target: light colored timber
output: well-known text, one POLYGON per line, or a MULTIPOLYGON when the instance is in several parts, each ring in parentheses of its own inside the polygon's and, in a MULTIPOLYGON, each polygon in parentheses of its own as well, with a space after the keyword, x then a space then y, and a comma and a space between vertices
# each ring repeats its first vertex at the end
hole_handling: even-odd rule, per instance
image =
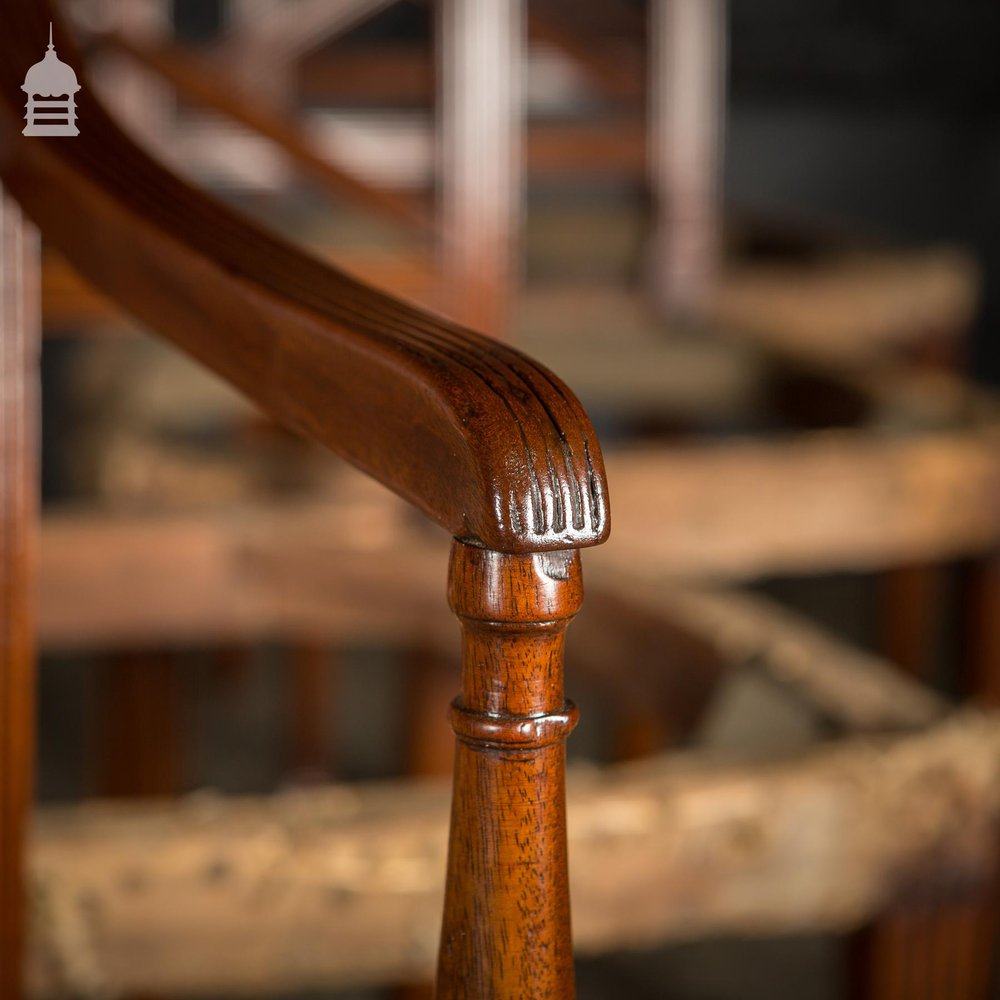
MULTIPOLYGON (((948 432, 902 435, 861 432, 833 432, 774 442, 754 442, 614 453, 608 459, 617 479, 616 499, 623 513, 617 526, 615 545, 594 560, 616 566, 629 565, 640 552, 654 558, 647 573, 665 577, 715 577, 742 579, 765 574, 826 570, 860 570, 983 552, 996 542, 999 533, 994 499, 1000 486, 999 432, 987 429, 980 432, 948 432)), ((171 550, 161 539, 188 531, 183 515, 158 521, 125 520, 116 528, 108 518, 52 520, 45 527, 43 579, 63 573, 65 589, 73 586, 71 550, 87 544, 85 534, 92 529, 135 536, 135 546, 171 550)), ((269 526, 258 535, 277 552, 298 535, 296 526, 281 522, 282 510, 251 505, 224 518, 206 513, 196 517, 189 530, 232 542, 254 522, 269 526)), ((337 547, 344 535, 323 517, 337 513, 336 505, 318 501, 298 506, 296 514, 337 547)), ((364 516, 400 520, 402 516, 375 498, 364 516)))
POLYGON ((618 515, 614 545, 595 560, 633 566, 640 555, 646 572, 659 575, 741 578, 770 574, 874 569, 982 552, 996 543, 1000 529, 995 500, 1000 490, 1000 430, 990 425, 980 430, 913 433, 837 431, 774 441, 750 441, 705 446, 612 453, 607 461, 614 478, 618 515))
MULTIPOLYGON (((843 432, 805 436, 785 442, 733 444, 610 454, 620 514, 612 546, 589 560, 596 570, 640 572, 651 582, 696 577, 743 579, 765 574, 868 569, 987 552, 1000 536, 994 499, 1000 492, 1000 442, 996 431, 903 435, 843 432)), ((400 558, 428 562, 405 508, 376 487, 312 502, 240 503, 238 483, 225 511, 138 515, 67 512, 45 518, 41 546, 40 636, 48 648, 136 640, 252 638, 292 628, 347 628, 350 615, 357 614, 358 628, 391 605, 403 631, 419 621, 425 610, 406 595, 423 593, 402 566, 387 574, 370 555, 400 544, 400 558), (369 597, 382 585, 399 589, 400 601, 359 603, 338 572, 344 567, 370 583, 369 597), (339 617, 329 602, 342 593, 345 613, 339 617)), ((429 555, 436 571, 445 569, 443 541, 429 555)), ((190 482, 182 464, 177 475, 190 482)))
MULTIPOLYGON (((414 533, 402 503, 378 501, 370 488, 337 503, 228 509, 224 517, 211 513, 133 517, 66 513, 46 519, 40 561, 40 638, 46 650, 269 639, 346 641, 371 639, 429 643, 439 649, 453 649, 455 628, 436 586, 447 561, 447 538, 414 533), (386 571, 388 552, 394 553, 391 573, 386 571)), ((589 612, 569 634, 571 662, 597 674, 621 656, 620 640, 631 624, 621 604, 676 644, 679 634, 693 636, 705 647, 697 662, 713 657, 735 667, 757 662, 819 712, 846 730, 920 727, 941 714, 941 702, 879 660, 854 649, 764 599, 658 578, 592 556, 588 561, 589 612)), ((636 669, 644 680, 619 665, 620 686, 642 682, 648 692, 661 673, 675 668, 668 659, 647 657, 636 669)))
POLYGON ((434 531, 425 545, 406 532, 412 518, 404 506, 387 497, 381 502, 292 504, 175 515, 134 516, 66 513, 45 518, 40 555, 40 638, 46 649, 105 647, 138 643, 253 641, 273 637, 413 635, 426 628, 428 620, 447 623, 447 608, 438 583, 447 569, 447 544, 434 531), (377 557, 394 551, 391 573, 377 557))
POLYGON ((745 267, 729 269, 720 280, 714 296, 706 304, 705 318, 710 322, 786 354, 836 366, 855 366, 872 357, 883 357, 919 342, 953 345, 970 324, 978 302, 980 283, 977 265, 960 249, 941 246, 933 249, 888 252, 877 249, 830 253, 811 263, 773 261, 749 262, 745 267))
MULTIPOLYGON (((261 799, 226 799, 206 794, 166 805, 97 804, 44 811, 38 818, 32 868, 36 914, 32 971, 34 995, 45 996, 60 984, 80 997, 113 997, 136 989, 173 995, 265 996, 284 991, 401 981, 432 970, 441 902, 448 796, 443 785, 334 787, 261 799)), ((592 953, 718 933, 765 935, 785 932, 844 931, 877 914, 899 895, 944 878, 979 879, 992 863, 1000 804, 1000 719, 966 712, 916 736, 858 740, 766 765, 708 765, 686 757, 657 758, 643 764, 571 775, 570 839, 574 933, 580 951, 592 953)))

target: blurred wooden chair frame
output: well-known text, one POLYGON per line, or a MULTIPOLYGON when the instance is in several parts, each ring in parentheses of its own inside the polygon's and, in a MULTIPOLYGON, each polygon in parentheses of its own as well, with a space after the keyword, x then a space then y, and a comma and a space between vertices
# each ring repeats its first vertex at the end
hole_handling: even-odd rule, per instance
MULTIPOLYGON (((17 259, 27 261, 24 281, 19 284, 19 288, 28 290, 26 311, 21 311, 21 307, 10 307, 9 303, 16 301, 17 290, 10 286, 5 286, 5 307, 14 308, 10 315, 17 319, 18 324, 29 333, 28 339, 17 340, 5 337, 5 346, 9 345, 13 354, 5 354, 4 374, 6 379, 8 371, 30 371, 32 344, 30 332, 33 325, 30 292, 31 285, 30 274, 31 261, 17 243, 20 224, 16 207, 8 200, 5 211, 5 224, 11 233, 13 242, 5 242, 5 248, 14 247, 10 252, 19 254, 17 259)), ((953 522, 944 517, 940 522, 941 537, 947 536, 949 540, 942 543, 945 551, 949 545, 961 551, 979 551, 985 546, 992 545, 994 540, 989 526, 984 528, 983 524, 990 520, 984 511, 981 520, 969 521, 957 518, 953 522)), ((967 472, 974 476, 978 474, 987 479, 992 475, 992 465, 983 457, 993 445, 994 433, 986 424, 982 437, 977 437, 978 431, 971 437, 966 437, 964 431, 959 436, 961 441, 955 441, 954 454, 963 456, 967 461, 955 475, 953 482, 968 482, 961 477, 967 472)), ((21 726, 20 746, 24 746, 24 725, 29 713, 25 712, 26 700, 26 675, 22 667, 21 671, 10 669, 4 672, 7 683, 0 704, 8 714, 3 717, 13 720, 8 731, 13 735, 17 726, 21 726)), ((11 482, 31 483, 30 467, 32 444, 30 424, 13 420, 11 424, 16 430, 15 436, 5 436, 4 468, 19 467, 24 470, 23 474, 11 478, 11 482)), ((23 777, 20 786, 14 775, 25 775, 23 751, 10 752, 10 746, 14 745, 13 739, 5 753, 0 754, 0 774, 13 776, 4 786, 10 789, 8 810, 5 815, 14 817, 15 821, 4 830, 17 830, 16 816, 23 815, 24 791, 23 777)), ((9 591, 16 595, 18 600, 23 601, 29 592, 24 575, 30 567, 29 554, 22 547, 29 536, 20 529, 8 547, 6 558, 10 560, 10 570, 5 572, 5 582, 10 581, 19 585, 9 591)), ((10 633, 15 636, 20 635, 20 640, 10 646, 11 663, 17 662, 23 665, 30 659, 30 637, 23 631, 23 623, 29 620, 28 609, 11 604, 11 619, 22 623, 22 631, 10 633)), ((5 523, 11 526, 24 524, 24 518, 31 514, 32 502, 30 494, 11 495, 5 499, 10 505, 10 512, 5 511, 5 523)), ((20 852, 16 837, 4 840, 5 847, 0 853, 0 857, 4 858, 8 867, 5 871, 10 872, 11 859, 20 852)), ((17 928, 15 921, 9 921, 4 930, 4 942, 15 942, 11 947, 19 950, 18 936, 24 933, 17 928)), ((644 468, 639 472, 639 464, 634 464, 637 481, 640 476, 647 489, 650 469, 644 468)), ((23 401, 27 398, 28 408, 25 412, 30 413, 30 396, 24 397, 11 390, 10 397, 23 401)), ((504 253, 509 255, 509 239, 495 241, 494 246, 508 246, 504 253)), ((8 875, 2 883, 9 893, 12 883, 8 875)), ((350 181, 337 180, 343 190, 350 188, 350 181)), ((928 437, 928 447, 934 447, 934 434, 928 437)), ((670 551, 669 541, 663 541, 663 551, 670 551)), ((503 199, 497 199, 493 205, 503 207, 503 199)), ((508 221, 510 217, 509 203, 504 211, 508 221)), ((916 543, 917 548, 927 542, 925 537, 916 543)), ((17 908, 5 907, 5 912, 13 913, 17 908)), ((914 532, 910 540, 918 538, 918 532, 914 532)), ((565 967, 561 972, 561 978, 565 981, 565 967)), ((506 301, 506 293, 497 299, 506 301)), ((305 148, 305 158, 312 154, 305 148)), ((559 698, 555 696, 550 709, 559 698)), ((322 171, 323 167, 317 166, 316 171, 322 171)), ((920 490, 913 490, 914 497, 920 490)), ((405 207, 404 212, 410 211, 409 207, 405 207)), ((489 272, 496 269, 484 268, 489 272)), ((907 442, 900 447, 907 448, 907 442)), ((12 321, 11 329, 16 328, 12 321)), ((982 747, 989 745, 984 741, 982 747)), ((8 268, 4 273, 11 273, 8 268)), ((950 390, 945 390, 946 397, 950 390)), ((627 546, 620 551, 626 551, 627 546)))

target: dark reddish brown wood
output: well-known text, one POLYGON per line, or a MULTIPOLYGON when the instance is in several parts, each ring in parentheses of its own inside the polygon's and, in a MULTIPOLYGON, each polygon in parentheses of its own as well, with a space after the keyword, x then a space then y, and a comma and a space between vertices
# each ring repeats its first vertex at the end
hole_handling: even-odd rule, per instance
POLYGON ((304 101, 331 105, 366 106, 388 105, 394 108, 425 108, 434 101, 435 81, 434 61, 426 45, 412 42, 390 42, 381 40, 370 44, 325 48, 305 56, 297 69, 299 92, 304 101))
MULTIPOLYGON (((501 551, 538 551, 599 543, 608 531, 603 469, 595 435, 579 403, 556 377, 520 353, 364 285, 275 239, 164 171, 124 136, 100 107, 84 74, 78 107, 82 133, 71 142, 24 139, 18 93, 25 69, 43 53, 52 11, 46 2, 10 8, 0 38, 0 175, 51 241, 90 281, 146 323, 234 384, 278 421, 331 448, 405 498, 459 537, 501 551)), ((56 43, 62 57, 80 64, 68 36, 56 26, 56 43)))
POLYGON ((37 235, 16 204, 0 189, 0 431, 0 997, 11 1000, 20 998, 26 930, 24 846, 33 786, 35 691, 35 553, 37 508, 38 376, 40 337, 38 253, 37 235))
POLYGON ((509 555, 455 543, 452 552, 448 598, 463 627, 462 689, 450 712, 457 745, 446 895, 437 983, 438 998, 573 997, 574 982, 567 872, 564 775, 566 738, 576 723, 576 709, 565 700, 563 681, 564 632, 583 600, 579 554, 574 551, 509 555))
POLYGON ((881 651, 884 656, 912 676, 926 678, 932 662, 934 645, 940 620, 943 587, 945 583, 943 568, 925 563, 899 567, 888 571, 880 579, 880 609, 881 651))
POLYGON ((538 122, 531 125, 526 136, 526 159, 529 172, 554 177, 606 175, 611 176, 621 175, 640 183, 647 165, 647 139, 645 127, 639 122, 629 117, 598 121, 566 121, 538 122))
POLYGON ((310 783, 329 779, 333 775, 331 741, 333 693, 335 677, 330 645, 319 640, 300 642, 289 649, 289 761, 293 780, 302 783, 310 783))
POLYGON ((962 605, 965 613, 964 632, 966 646, 963 667, 963 694, 990 708, 1000 706, 1000 601, 1000 554, 993 552, 986 556, 975 560, 962 569, 962 605))
MULTIPOLYGON (((995 880, 968 899, 948 900, 925 906, 918 914, 898 910, 858 935, 859 996, 871 1000, 905 1000, 918 995, 929 1000, 984 1000, 991 995, 995 967, 994 948, 1000 924, 1000 884, 995 880), (917 925, 926 939, 916 949, 903 931, 917 925)), ((929 666, 928 650, 939 615, 944 570, 925 564, 897 569, 883 576, 884 645, 887 655, 909 673, 922 677, 929 666)), ((1000 618, 1000 572, 995 555, 974 561, 965 571, 963 601, 965 647, 964 694, 987 707, 995 707, 999 699, 997 622, 1000 618)))
POLYGON ((856 947, 856 978, 850 995, 863 1000, 986 1000, 991 994, 993 956, 997 930, 996 892, 990 888, 985 894, 978 892, 970 898, 927 900, 897 910, 860 935, 856 947))
POLYGON ((458 673, 457 658, 452 659, 442 654, 439 643, 425 642, 405 651, 407 679, 406 687, 407 727, 405 771, 411 775, 448 775, 454 769, 454 738, 443 722, 447 717, 449 705, 454 695, 458 673))
MULTIPOLYGON (((177 655, 165 650, 133 650, 112 655, 97 667, 97 701, 91 742, 95 748, 96 775, 94 784, 97 796, 113 798, 177 797, 184 789, 180 674, 177 655)), ((158 996, 144 992, 128 994, 126 1000, 164 1000, 158 996)))
POLYGON ((177 655, 165 650, 133 650, 111 655, 99 668, 92 742, 95 748, 97 795, 111 797, 142 797, 178 795, 184 790, 180 670, 177 655))

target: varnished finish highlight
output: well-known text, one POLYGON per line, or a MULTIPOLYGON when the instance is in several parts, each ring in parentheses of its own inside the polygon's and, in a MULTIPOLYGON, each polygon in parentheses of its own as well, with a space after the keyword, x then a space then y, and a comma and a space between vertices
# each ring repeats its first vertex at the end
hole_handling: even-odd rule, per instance
MULTIPOLYGON (((423 510, 456 536, 500 551, 523 552, 597 544, 608 532, 604 471, 595 435, 577 399, 555 376, 522 354, 353 280, 255 227, 163 170, 120 132, 97 103, 84 73, 79 104, 80 135, 71 142, 25 140, 17 96, 24 70, 37 56, 38 41, 47 37, 51 6, 41 2, 10 7, 0 39, 0 175, 47 237, 96 287, 244 392, 275 419, 326 445, 423 510)), ((62 56, 82 70, 78 54, 56 24, 56 43, 62 56)))
POLYGON ((451 705, 449 716, 453 731, 459 740, 475 747, 510 749, 537 749, 565 741, 578 722, 579 712, 574 704, 567 702, 563 710, 539 716, 507 715, 486 715, 468 710, 459 700, 451 705))
POLYGON ((439 1000, 573 997, 574 986, 567 871, 564 774, 566 737, 576 720, 575 709, 566 703, 563 690, 563 646, 565 629, 583 601, 579 554, 574 551, 516 555, 501 554, 455 542, 452 552, 448 600, 463 624, 463 690, 451 713, 457 744, 446 896, 437 986, 439 1000))
MULTIPOLYGON (((354 281, 252 226, 160 168, 120 131, 95 100, 84 76, 80 136, 72 142, 23 141, 19 103, 6 95, 0 102, 0 174, 52 244, 101 291, 239 388, 273 417, 336 451, 444 525, 454 536, 449 599, 463 626, 463 685, 451 717, 458 738, 446 898, 437 988, 440 998, 570 998, 573 992, 565 817, 565 742, 577 713, 563 698, 563 631, 583 600, 578 546, 597 544, 609 533, 602 458, 591 426, 575 397, 555 376, 521 354, 354 281)), ((9 11, 0 40, 0 90, 8 96, 44 37, 52 12, 44 1, 9 11)), ((514 39, 519 23, 514 6, 500 0, 476 0, 452 6, 473 18, 479 45, 492 45, 487 26, 502 24, 514 39)), ((504 83, 476 71, 474 79, 488 84, 498 110, 504 97, 516 106, 504 83)), ((487 256, 478 253, 467 279, 478 297, 487 256)), ((31 736, 19 730, 9 740, 16 754, 30 754, 31 736)), ((20 815, 2 816, 5 838, 23 828, 23 793, 20 815)), ((61 52, 78 67, 82 65, 62 31, 55 32, 61 52)), ((509 254, 509 242, 491 230, 486 243, 509 254)), ((17 719, 29 719, 21 685, 17 719)), ((24 468, 12 461, 17 484, 25 483, 24 468)), ((3 925, 21 933, 15 912, 3 925)), ((17 601, 29 593, 18 579, 17 601)), ((23 504, 12 523, 23 525, 23 504)))
POLYGON ((35 669, 35 551, 37 510, 38 370, 40 343, 39 289, 39 251, 37 235, 16 204, 0 190, 0 435, 0 997, 9 1000, 20 998, 26 929, 26 888, 24 880, 24 852, 27 823, 33 788, 35 669))

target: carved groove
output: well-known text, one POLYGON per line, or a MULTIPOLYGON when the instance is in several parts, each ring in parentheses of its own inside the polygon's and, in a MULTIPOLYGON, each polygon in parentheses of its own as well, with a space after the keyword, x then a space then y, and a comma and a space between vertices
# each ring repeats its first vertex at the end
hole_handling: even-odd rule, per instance
MULTIPOLYGON (((99 289, 243 390, 277 419, 322 442, 424 510, 460 538, 501 551, 518 552, 596 544, 608 535, 608 512, 600 450, 591 425, 577 399, 550 371, 514 350, 368 286, 283 242, 163 169, 126 137, 100 107, 84 72, 80 106, 81 134, 71 142, 25 144, 19 135, 20 109, 0 95, 0 172, 29 212, 40 211, 47 238, 99 289), (344 387, 352 384, 355 365, 379 384, 371 399, 360 392, 349 395, 370 427, 365 441, 335 404, 344 387), (413 413, 405 443, 391 437, 406 406, 413 413), (380 428, 384 391, 400 401, 380 428), (146 284, 145 294, 122 275, 130 269, 146 284), (172 321, 159 300, 168 300, 175 314, 172 321), (214 315, 195 316, 207 301, 214 315), (193 319, 177 324, 185 309, 193 319)), ((47 31, 51 5, 40 0, 30 5, 13 5, 0 40, 0 77, 4 95, 18 91, 17 69, 47 31)), ((84 63, 56 22, 57 41, 80 71, 84 63)))

